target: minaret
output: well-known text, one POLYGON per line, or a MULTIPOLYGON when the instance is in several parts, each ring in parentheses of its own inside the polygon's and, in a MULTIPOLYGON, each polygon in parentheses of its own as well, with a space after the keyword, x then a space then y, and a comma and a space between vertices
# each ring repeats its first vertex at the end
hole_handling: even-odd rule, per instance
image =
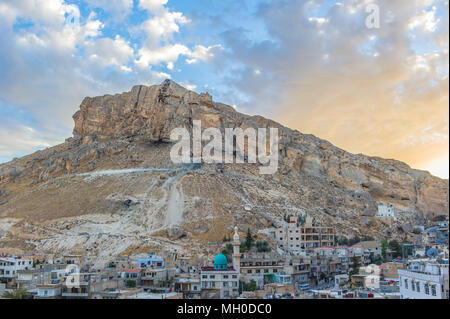
POLYGON ((240 256, 241 258, 240 249, 240 241, 238 233, 238 228, 236 225, 235 229, 235 233, 233 239, 232 246, 233 244, 233 256, 232 254, 233 260, 233 268, 240 273, 240 256))

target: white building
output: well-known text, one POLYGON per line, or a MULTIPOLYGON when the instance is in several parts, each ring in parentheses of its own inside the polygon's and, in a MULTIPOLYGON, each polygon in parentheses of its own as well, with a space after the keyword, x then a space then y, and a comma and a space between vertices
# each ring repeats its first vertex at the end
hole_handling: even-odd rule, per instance
POLYGON ((31 259, 26 259, 18 257, 0 257, 0 278, 2 278, 11 279, 16 277, 17 271, 22 270, 27 270, 32 268, 33 266, 33 260, 31 259))
POLYGON ((59 284, 42 284, 37 286, 36 290, 37 292, 35 299, 55 299, 61 296, 61 285, 59 284))
POLYGON ((449 287, 448 283, 449 271, 448 264, 442 264, 426 262, 422 267, 417 267, 417 263, 414 263, 414 266, 407 270, 398 269, 401 299, 449 299, 449 287))
POLYGON ((201 267, 200 277, 202 293, 202 298, 215 298, 219 299, 237 297, 239 294, 239 281, 240 261, 239 244, 240 246, 239 236, 237 232, 237 227, 235 227, 235 232, 233 242, 233 266, 229 267, 228 265, 228 261, 225 255, 219 253, 215 258, 213 267, 201 267))
POLYGON ((378 210, 376 214, 376 217, 381 218, 391 218, 395 220, 396 218, 395 208, 391 205, 379 204, 378 206, 378 210))

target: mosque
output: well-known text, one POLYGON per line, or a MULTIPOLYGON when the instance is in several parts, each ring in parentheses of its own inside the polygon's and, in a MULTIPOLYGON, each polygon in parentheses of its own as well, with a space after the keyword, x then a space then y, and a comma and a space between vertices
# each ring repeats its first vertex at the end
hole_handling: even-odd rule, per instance
POLYGON ((239 285, 240 263, 240 243, 237 226, 235 228, 235 232, 232 243, 233 247, 232 262, 230 267, 226 256, 220 253, 214 257, 213 267, 209 266, 201 268, 200 277, 201 281, 202 293, 202 298, 219 298, 219 299, 235 297, 239 296, 239 285))

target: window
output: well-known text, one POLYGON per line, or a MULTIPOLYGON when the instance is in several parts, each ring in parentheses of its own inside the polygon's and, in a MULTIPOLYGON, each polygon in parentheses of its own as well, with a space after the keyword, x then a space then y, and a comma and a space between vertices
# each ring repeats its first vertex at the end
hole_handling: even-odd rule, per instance
POLYGON ((432 285, 431 287, 432 295, 435 296, 436 296, 436 285, 432 285))
POLYGON ((420 292, 420 282, 416 282, 416 290, 419 294, 420 292))
POLYGON ((247 269, 247 273, 250 273, 248 274, 252 273, 252 271, 250 268, 248 271, 247 269))
POLYGON ((415 290, 416 285, 415 284, 412 280, 411 285, 412 291, 416 291, 415 290))
POLYGON ((224 279, 228 279, 230 277, 228 275, 224 275, 223 277, 224 279))
POLYGON ((429 288, 429 284, 425 284, 425 294, 429 295, 430 293, 429 288))
POLYGON ((210 275, 210 279, 215 279, 215 275, 210 275))
POLYGON ((237 278, 237 275, 233 275, 232 278, 235 279, 237 278))
POLYGON ((202 275, 202 278, 205 279, 207 278, 207 275, 202 275))
POLYGON ((405 289, 408 289, 408 281, 406 278, 404 281, 405 285, 405 289))
POLYGON ((256 273, 260 273, 260 270, 258 269, 257 268, 256 273))

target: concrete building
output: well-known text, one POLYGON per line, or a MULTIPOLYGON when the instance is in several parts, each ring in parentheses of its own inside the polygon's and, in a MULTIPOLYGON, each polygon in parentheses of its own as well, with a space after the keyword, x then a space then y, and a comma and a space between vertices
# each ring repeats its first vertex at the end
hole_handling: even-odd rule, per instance
POLYGON ((166 282, 171 281, 175 279, 176 270, 174 268, 168 269, 158 269, 148 268, 142 270, 141 275, 140 281, 140 285, 145 289, 157 287, 162 287, 166 282))
POLYGON ((91 295, 91 290, 90 292, 91 285, 90 281, 93 274, 89 273, 73 273, 66 277, 62 285, 62 291, 61 295, 63 299, 89 299, 91 295))
POLYGON ((292 253, 297 254, 303 251, 307 251, 319 247, 330 247, 334 246, 335 233, 334 228, 328 227, 321 227, 313 226, 312 218, 307 215, 305 224, 302 228, 297 226, 297 217, 291 217, 290 221, 287 226, 278 228, 275 235, 278 246, 284 250, 292 253))
POLYGON ((378 204, 378 208, 377 212, 375 216, 379 218, 387 219, 391 219, 395 220, 396 218, 396 214, 395 209, 392 205, 378 204))
POLYGON ((240 243, 239 236, 237 232, 237 227, 235 227, 235 233, 233 239, 233 256, 236 256, 237 260, 233 260, 233 266, 229 267, 227 257, 222 254, 218 254, 214 259, 214 266, 201 267, 200 277, 202 293, 201 294, 202 298, 211 299, 219 299, 237 297, 239 294, 239 281, 240 259, 239 247, 240 243))
POLYGON ((445 264, 427 261, 423 262, 414 262, 411 266, 406 269, 402 269, 398 270, 401 299, 449 299, 449 276, 448 259, 445 264))
POLYGON ((61 282, 66 275, 66 265, 60 264, 45 264, 35 269, 21 270, 17 271, 16 284, 16 289, 35 289, 38 284, 54 283, 55 284, 61 282))
POLYGON ((380 267, 381 271, 381 275, 384 280, 397 280, 399 279, 398 270, 406 268, 405 267, 405 263, 397 262, 389 262, 387 263, 383 263, 380 267))
POLYGON ((2 278, 6 281, 8 285, 13 285, 16 279, 18 271, 32 269, 33 267, 33 259, 27 259, 19 257, 0 257, 0 278, 2 278))
POLYGON ((61 284, 52 284, 46 283, 48 284, 38 284, 36 288, 36 294, 33 299, 59 299, 61 296, 62 287, 61 284))
POLYGON ((240 261, 240 275, 241 281, 249 283, 252 279, 257 283, 257 287, 262 288, 265 283, 271 283, 275 282, 275 275, 281 272, 284 268, 281 256, 275 253, 244 253, 240 261))
POLYGON ((164 269, 165 266, 164 259, 155 255, 155 253, 150 253, 149 257, 145 258, 139 258, 136 263, 137 263, 139 268, 155 268, 164 269))
POLYGON ((200 275, 196 274, 183 274, 175 277, 175 291, 183 293, 183 299, 199 299, 201 295, 201 284, 200 275))
POLYGON ((237 297, 239 293, 239 272, 232 267, 228 267, 226 255, 220 254, 215 257, 213 267, 202 267, 200 274, 202 293, 202 297, 208 299, 219 299, 237 297))

